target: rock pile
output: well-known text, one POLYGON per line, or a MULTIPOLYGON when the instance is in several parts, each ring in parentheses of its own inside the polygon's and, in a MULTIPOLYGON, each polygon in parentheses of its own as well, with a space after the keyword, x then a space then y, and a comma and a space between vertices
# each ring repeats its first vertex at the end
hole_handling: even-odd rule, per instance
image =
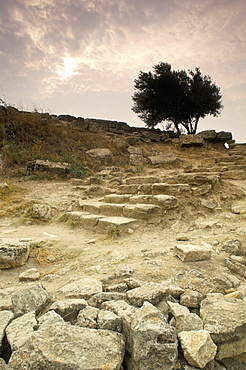
POLYGON ((237 360, 246 357, 246 301, 241 297, 237 298, 219 293, 210 293, 205 297, 197 291, 185 290, 175 285, 171 280, 158 283, 139 281, 129 276, 133 270, 125 268, 126 274, 116 285, 110 285, 112 277, 108 276, 102 281, 90 278, 73 280, 62 286, 57 293, 60 299, 51 297, 41 283, 32 283, 24 289, 16 290, 12 295, 12 304, 0 312, 0 369, 53 369, 77 369, 137 370, 160 369, 164 370, 177 369, 245 369, 243 363, 237 360))

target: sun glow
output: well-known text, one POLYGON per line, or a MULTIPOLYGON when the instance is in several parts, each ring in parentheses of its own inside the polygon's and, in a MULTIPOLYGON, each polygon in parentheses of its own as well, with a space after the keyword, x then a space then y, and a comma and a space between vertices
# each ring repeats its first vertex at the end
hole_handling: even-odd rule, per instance
POLYGON ((58 69, 57 72, 60 77, 64 79, 66 79, 70 77, 74 74, 74 71, 77 66, 77 64, 72 58, 68 57, 64 58, 62 58, 63 60, 63 64, 64 64, 63 68, 58 69))

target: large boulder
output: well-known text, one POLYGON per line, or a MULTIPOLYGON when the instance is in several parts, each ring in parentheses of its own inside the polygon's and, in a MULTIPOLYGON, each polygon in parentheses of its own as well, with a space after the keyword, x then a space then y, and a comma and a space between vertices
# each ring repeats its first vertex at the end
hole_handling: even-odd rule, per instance
POLYGON ((136 312, 132 319, 130 332, 131 340, 130 352, 131 356, 131 361, 134 365, 133 368, 140 370, 148 370, 152 369, 159 370, 168 370, 173 369, 176 363, 178 355, 178 345, 177 336, 175 330, 166 322, 165 318, 158 309, 148 302, 145 302, 143 306, 136 312))
POLYGON ((110 165, 112 161, 113 154, 109 149, 103 148, 99 148, 95 149, 92 149, 87 151, 86 154, 88 157, 98 162, 103 165, 110 165))
POLYGON ((67 323, 57 321, 52 324, 47 325, 44 323, 31 337, 24 345, 12 354, 9 364, 13 370, 26 369, 42 369, 59 370, 63 369, 78 370, 96 370, 100 369, 115 370, 120 370, 124 355, 124 339, 121 334, 107 330, 99 330, 84 328, 77 326, 73 326, 67 323))
POLYGON ((178 335, 184 355, 184 356, 190 365, 200 368, 204 368, 208 363, 214 359, 216 354, 217 348, 212 340, 208 331, 204 330, 200 330, 196 331, 184 331, 178 334, 178 335))
POLYGON ((30 244, 26 242, 21 242, 14 240, 9 240, 5 242, 0 242, 0 269, 4 269, 13 268, 24 265, 26 262, 29 256, 30 248, 30 244))
POLYGON ((213 340, 218 345, 218 350, 216 358, 220 360, 224 358, 234 357, 243 353, 246 352, 246 301, 234 298, 227 298, 218 293, 216 294, 211 294, 201 302, 200 311, 201 317, 203 321, 205 330, 209 331, 213 340))

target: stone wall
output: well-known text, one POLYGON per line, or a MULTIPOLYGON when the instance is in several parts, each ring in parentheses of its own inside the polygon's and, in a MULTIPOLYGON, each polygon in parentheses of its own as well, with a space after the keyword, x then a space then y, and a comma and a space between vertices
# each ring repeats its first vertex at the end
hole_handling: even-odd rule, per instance
MULTIPOLYGON (((57 116, 52 116, 62 122, 66 122, 71 125, 83 131, 96 132, 100 130, 117 134, 132 134, 137 133, 141 135, 145 138, 151 141, 155 142, 164 141, 162 142, 168 141, 171 139, 178 139, 179 135, 172 130, 164 131, 157 129, 151 129, 144 127, 134 127, 130 126, 125 122, 114 121, 101 119, 91 118, 76 117, 68 115, 61 115, 57 116)), ((183 146, 202 146, 202 142, 217 142, 224 143, 228 142, 232 140, 232 133, 223 131, 217 132, 214 130, 205 130, 196 135, 181 135, 180 139, 182 137, 186 137, 187 144, 183 143, 183 146), (196 144, 199 142, 199 145, 196 144)))

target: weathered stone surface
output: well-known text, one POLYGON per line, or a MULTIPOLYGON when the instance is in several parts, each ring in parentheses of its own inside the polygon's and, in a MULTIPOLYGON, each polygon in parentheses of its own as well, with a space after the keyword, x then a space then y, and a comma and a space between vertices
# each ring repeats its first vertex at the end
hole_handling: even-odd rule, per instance
POLYGON ((114 300, 123 300, 125 296, 125 294, 118 292, 102 292, 97 294, 96 294, 91 297, 88 302, 89 305, 95 307, 100 308, 103 302, 114 300))
POLYGON ((4 337, 5 333, 5 330, 9 323, 13 320, 14 316, 14 315, 12 311, 2 310, 4 311, 0 311, 0 353, 1 355, 2 347, 2 341, 4 337))
POLYGON ((153 156, 148 157, 149 161, 152 165, 168 164, 172 164, 178 161, 177 157, 172 153, 171 153, 164 155, 165 154, 161 154, 153 156))
POLYGON ((180 304, 191 308, 199 308, 201 302, 204 297, 203 296, 200 292, 188 289, 180 296, 180 304))
POLYGON ((64 294, 66 298, 80 298, 88 300, 89 299, 94 295, 102 292, 102 283, 98 280, 90 278, 84 278, 67 284, 60 288, 59 291, 64 294))
POLYGON ((152 217, 157 217, 160 213, 161 209, 158 205, 144 204, 129 204, 124 207, 123 212, 123 216, 142 220, 148 220, 152 217))
POLYGON ((106 165, 110 165, 112 160, 113 155, 111 151, 109 149, 103 148, 99 148, 95 149, 87 150, 86 155, 89 157, 100 162, 102 164, 106 165))
POLYGON ((202 136, 198 135, 180 135, 179 139, 180 141, 181 147, 193 147, 191 146, 198 147, 202 147, 204 144, 204 140, 202 136))
POLYGON ((35 311, 36 314, 40 313, 51 301, 51 297, 41 284, 33 285, 29 287, 16 291, 12 296, 12 303, 15 316, 20 316, 26 313, 30 312, 35 311))
POLYGON ((24 265, 26 262, 29 256, 30 248, 30 244, 26 242, 21 242, 14 240, 10 240, 7 242, 0 242, 0 269, 4 269, 13 268, 24 265))
POLYGON ((187 307, 176 302, 167 301, 167 303, 169 307, 170 311, 175 318, 179 317, 180 316, 182 317, 189 314, 190 312, 188 308, 187 307))
POLYGON ((216 140, 219 141, 220 141, 224 143, 230 140, 232 140, 232 134, 231 132, 219 131, 221 132, 217 132, 216 135, 216 140))
POLYGON ((221 177, 222 179, 226 179, 241 180, 245 180, 246 178, 246 171, 244 170, 229 170, 231 171, 226 171, 222 172, 221 177))
POLYGON ((175 326, 177 333, 178 333, 182 331, 193 331, 202 330, 203 328, 203 323, 202 319, 196 314, 194 313, 190 313, 183 316, 179 315, 175 320, 175 326))
POLYGON ((105 233, 106 232, 116 232, 124 232, 130 227, 136 223, 136 219, 135 218, 123 217, 117 217, 111 216, 113 217, 104 217, 99 219, 97 227, 97 231, 105 233))
POLYGON ((26 270, 19 275, 19 280, 22 281, 34 281, 39 279, 40 277, 40 273, 36 268, 33 268, 26 270))
POLYGON ((114 204, 127 203, 129 201, 130 195, 118 194, 107 194, 109 195, 105 195, 105 197, 103 199, 104 202, 109 203, 116 203, 114 204))
POLYGON ((204 325, 204 329, 209 331, 213 340, 218 346, 217 359, 232 357, 239 355, 245 352, 246 344, 246 302, 235 298, 226 298, 221 294, 211 294, 201 302, 200 312, 204 325))
POLYGON ((166 210, 172 209, 176 207, 177 207, 178 200, 176 197, 169 195, 160 194, 158 195, 153 196, 153 202, 161 207, 166 210))
POLYGON ((0 360, 0 370, 9 370, 9 367, 1 357, 0 360))
POLYGON ((145 302, 143 306, 132 318, 130 334, 131 338, 131 344, 130 351, 132 359, 136 369, 143 370, 157 369, 164 370, 169 370, 173 368, 176 363, 178 354, 178 345, 176 333, 174 329, 170 325, 166 323, 165 319, 159 310, 155 308, 152 304, 145 302))
POLYGON ((62 369, 81 370, 96 370, 100 369, 115 370, 120 370, 121 364, 123 360, 124 352, 124 340, 122 335, 118 333, 105 330, 98 330, 83 328, 76 326, 71 326, 70 324, 61 322, 50 325, 41 326, 23 346, 12 354, 10 361, 11 369, 17 370, 22 369, 41 369, 58 370, 62 369))
POLYGON ((27 168, 30 172, 30 170, 34 172, 42 172, 46 171, 51 173, 54 174, 62 176, 62 177, 68 175, 70 170, 68 165, 67 163, 53 162, 52 162, 48 160, 40 160, 38 159, 28 164, 27 168))
POLYGON ((6 335, 12 351, 16 351, 18 349, 30 338, 34 331, 34 329, 37 325, 36 317, 34 312, 29 312, 14 320, 10 323, 6 329, 6 335))
POLYGON ((241 255, 239 254, 243 253, 243 250, 241 241, 237 239, 230 239, 225 241, 222 247, 222 250, 228 253, 236 255, 241 255))
POLYGON ((175 255, 179 258, 184 262, 193 262, 198 261, 209 260, 211 257, 211 249, 213 249, 206 246, 200 246, 188 244, 182 244, 184 245, 179 245, 175 246, 174 251, 175 255))
POLYGON ((163 299, 168 297, 170 292, 168 287, 163 284, 151 283, 146 283, 146 284, 138 288, 137 288, 130 290, 126 293, 126 297, 129 303, 134 306, 142 306, 145 301, 147 301, 153 304, 156 304, 163 299))
POLYGON ((107 301, 109 302, 104 302, 102 305, 102 309, 108 310, 113 312, 122 319, 122 333, 126 339, 126 348, 129 352, 130 348, 130 331, 131 321, 134 315, 137 311, 138 310, 137 308, 130 305, 127 302, 123 301, 107 301))
POLYGON ((38 326, 52 325, 56 323, 63 323, 64 321, 62 317, 54 311, 52 310, 53 311, 49 311, 43 315, 39 317, 37 321, 38 321, 38 326))
POLYGON ((67 299, 63 300, 59 300, 55 302, 50 306, 49 310, 53 310, 57 313, 66 321, 72 321, 76 319, 78 314, 80 310, 84 309, 87 305, 87 302, 83 299, 67 299))
POLYGON ((48 205, 44 204, 34 204, 33 207, 32 212, 33 210, 33 214, 41 218, 46 219, 52 219, 55 215, 57 213, 57 209, 48 205))
POLYGON ((198 135, 200 135, 204 140, 213 141, 216 139, 216 131, 214 130, 205 130, 198 133, 198 135))
POLYGON ((97 320, 98 328, 101 329, 105 329, 114 331, 121 332, 122 328, 121 319, 116 314, 111 311, 105 310, 100 310, 98 314, 97 320))
POLYGON ((156 183, 158 184, 153 184, 151 189, 153 195, 163 194, 174 195, 174 196, 178 194, 187 194, 191 192, 190 186, 187 184, 178 184, 160 183, 156 183))
POLYGON ((224 359, 220 362, 225 366, 225 369, 234 370, 246 370, 246 365, 245 365, 237 360, 238 359, 231 358, 227 358, 229 359, 224 359))
POLYGON ((92 328, 97 328, 97 319, 99 311, 99 309, 94 307, 87 306, 87 307, 80 311, 78 316, 77 319, 76 325, 83 327, 92 328))
POLYGON ((179 338, 184 355, 185 359, 187 360, 190 365, 200 368, 204 368, 206 364, 215 358, 217 348, 212 340, 208 331, 204 330, 200 330, 198 331, 187 331, 189 332, 184 331, 178 334, 178 338, 179 338))

